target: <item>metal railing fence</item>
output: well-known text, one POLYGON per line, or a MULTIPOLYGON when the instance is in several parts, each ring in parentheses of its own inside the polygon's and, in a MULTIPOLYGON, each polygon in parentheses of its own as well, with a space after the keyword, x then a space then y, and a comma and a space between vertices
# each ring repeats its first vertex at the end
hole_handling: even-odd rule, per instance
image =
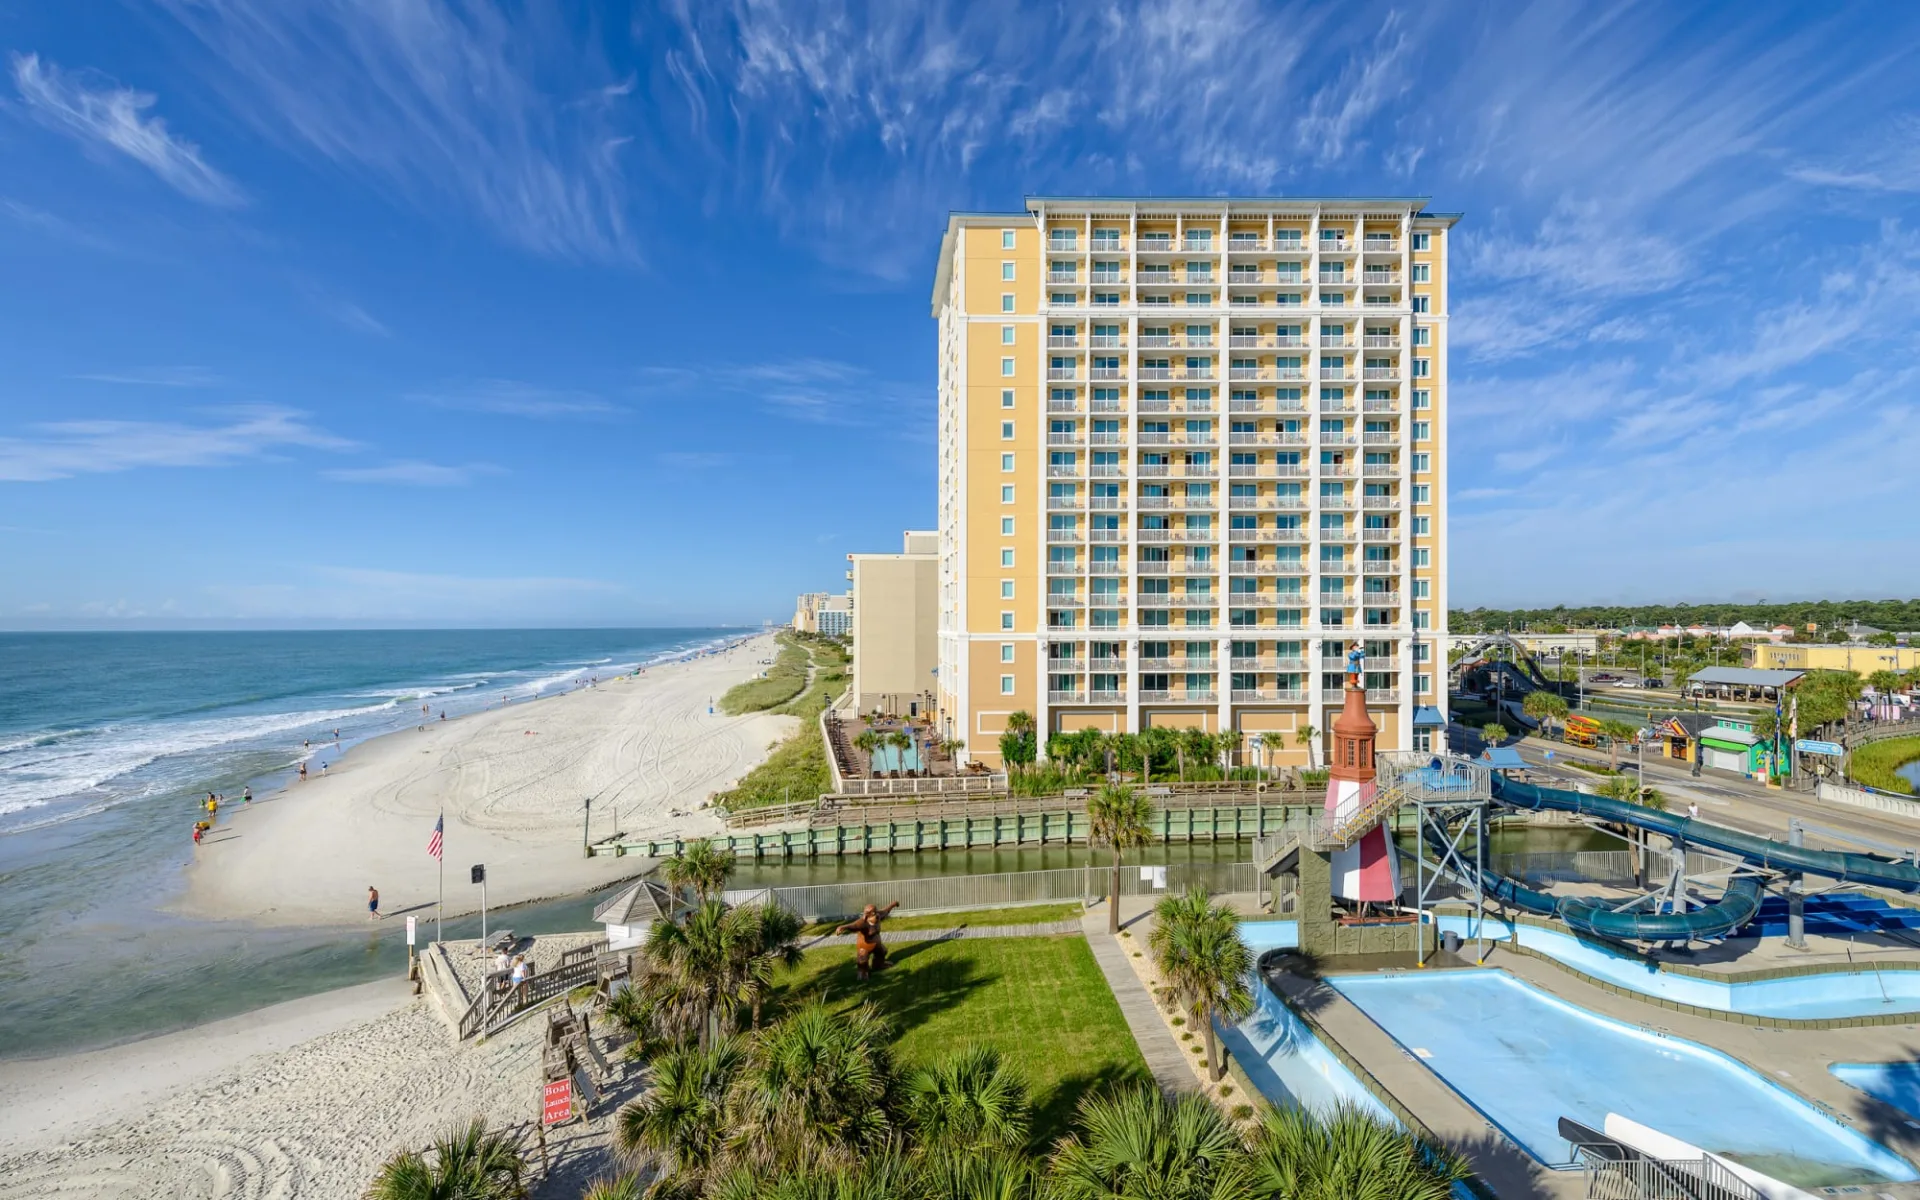
MULTIPOLYGON (((856 916, 867 903, 884 904, 899 900, 902 913, 1009 907, 1085 900, 1105 896, 1111 883, 1111 863, 1079 867, 1005 873, 863 881, 727 891, 724 898, 732 904, 774 902, 810 921, 856 916)), ((1255 889, 1253 863, 1179 863, 1150 865, 1122 862, 1121 895, 1153 895, 1202 886, 1213 894, 1250 893, 1255 889)))

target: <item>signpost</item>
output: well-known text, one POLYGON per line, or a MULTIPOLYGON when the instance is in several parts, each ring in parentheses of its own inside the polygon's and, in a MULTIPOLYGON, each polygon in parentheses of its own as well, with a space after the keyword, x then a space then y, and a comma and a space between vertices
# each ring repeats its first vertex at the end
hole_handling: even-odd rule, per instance
POLYGON ((486 870, 484 864, 474 864, 470 870, 470 876, 471 882, 480 886, 482 893, 482 932, 481 945, 485 946, 487 942, 487 909, 486 886, 486 870))
POLYGON ((1794 744, 1794 749, 1801 754, 1811 754, 1838 757, 1845 753, 1844 748, 1837 743, 1804 739, 1799 739, 1794 744))
POLYGON ((570 1078, 544 1083, 542 1098, 542 1127, 565 1123, 573 1118, 573 1082, 570 1078))
POLYGON ((418 979, 415 959, 416 933, 416 918, 409 914, 406 918, 406 943, 408 948, 409 970, 409 979, 418 979))

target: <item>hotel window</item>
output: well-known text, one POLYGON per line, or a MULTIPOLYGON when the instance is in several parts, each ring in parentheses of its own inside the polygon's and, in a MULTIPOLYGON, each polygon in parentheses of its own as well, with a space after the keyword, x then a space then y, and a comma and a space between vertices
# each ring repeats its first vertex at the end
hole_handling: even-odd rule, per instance
POLYGON ((1003 389, 1001 393, 1001 406, 1004 408, 1013 408, 1015 405, 1015 392, 1011 389, 1003 389))
POLYGON ((1412 584, 1412 594, 1415 599, 1430 599, 1430 580, 1414 580, 1412 584))
POLYGON ((1001 503, 1014 503, 1014 487, 1010 485, 1001 487, 1001 503))
POLYGON ((1416 642, 1413 647, 1413 659, 1415 663, 1424 663, 1431 660, 1431 647, 1428 643, 1416 642))
POLYGON ((1004 568, 1013 568, 1015 561, 1015 550, 1008 548, 1001 549, 1001 566, 1004 568))
POLYGON ((1431 440, 1431 423, 1426 421, 1414 421, 1412 425, 1412 437, 1415 442, 1422 442, 1431 440))
POLYGON ((1431 503, 1430 485, 1416 484, 1411 487, 1411 500, 1414 505, 1426 505, 1431 503))
POLYGON ((1011 313, 1015 312, 1015 295, 1008 293, 1001 294, 1001 313, 1011 313))
POLYGON ((1422 295, 1413 297, 1412 307, 1412 311, 1417 314, 1422 314, 1429 313, 1431 310, 1429 297, 1422 295))
POLYGON ((1012 472, 1015 468, 1015 456, 1011 453, 1003 453, 1000 459, 1000 467, 1003 472, 1012 472))
MULTIPOLYGON (((1412 283, 1430 283, 1430 264, 1415 264, 1412 269, 1412 283)), ((1010 274, 1005 278, 1011 278, 1010 274)))
POLYGON ((1010 600, 1014 598, 1014 580, 1002 580, 1000 584, 1001 599, 1010 600))
POLYGON ((1413 361, 1413 378, 1428 378, 1431 373, 1431 360, 1423 357, 1416 357, 1413 361))
POLYGON ((1015 436, 1015 424, 1010 421, 1001 422, 1001 436, 1003 440, 1013 440, 1015 436))
POLYGON ((1000 661, 1004 663, 1010 663, 1014 662, 1015 650, 1014 644, 1010 643, 1003 643, 1000 647, 1000 661))
POLYGON ((1431 391, 1426 389, 1414 389, 1412 393, 1412 408, 1416 410, 1426 410, 1431 408, 1431 391))
POLYGON ((1010 630, 1014 629, 1014 613, 1007 611, 1003 611, 1000 615, 1002 630, 1010 630))
POLYGON ((1319 295, 1319 302, 1324 307, 1332 307, 1343 306, 1345 302, 1345 294, 1338 292, 1322 291, 1319 295))
POLYGON ((1416 693, 1424 694, 1432 691, 1431 675, 1417 673, 1414 677, 1414 689, 1416 693))
POLYGON ((1015 371, 1014 367, 1015 361, 1012 357, 1001 358, 1001 375, 1004 377, 1010 377, 1014 375, 1015 371))
POLYGON ((1430 548, 1415 548, 1412 552, 1412 564, 1415 569, 1422 569, 1430 567, 1430 548))
POLYGON ((1421 537, 1430 536, 1430 517, 1424 516, 1415 516, 1412 520, 1412 532, 1414 537, 1421 537))
POLYGON ((1423 474, 1431 471, 1431 454, 1424 452, 1419 452, 1411 455, 1413 472, 1423 474))
POLYGON ((1430 247, 1430 233, 1417 232, 1412 235, 1412 249, 1416 252, 1428 251, 1430 247))
POLYGON ((1010 261, 1002 262, 1002 281, 1013 281, 1015 278, 1015 263, 1010 261))
POLYGON ((1011 250, 1015 248, 1015 231, 1011 230, 1004 230, 1002 233, 1002 249, 1011 250))
POLYGON ((1012 695, 1015 689, 1014 682, 1014 676, 1010 675, 1002 675, 1000 678, 1000 690, 1002 695, 1012 695))
POLYGON ((1015 341, 1015 327, 1011 325, 1005 325, 1001 327, 1001 344, 1006 345, 1013 345, 1015 341))
POLYGON ((1431 326, 1416 326, 1413 330, 1413 346, 1422 347, 1431 346, 1431 326))
POLYGON ((1003 536, 1011 536, 1015 533, 1014 524, 1014 518, 1004 516, 1001 520, 1001 532, 1003 536))
POLYGON ((1416 629, 1425 629, 1430 628, 1431 622, 1431 614, 1424 611, 1416 610, 1413 615, 1413 627, 1416 629))

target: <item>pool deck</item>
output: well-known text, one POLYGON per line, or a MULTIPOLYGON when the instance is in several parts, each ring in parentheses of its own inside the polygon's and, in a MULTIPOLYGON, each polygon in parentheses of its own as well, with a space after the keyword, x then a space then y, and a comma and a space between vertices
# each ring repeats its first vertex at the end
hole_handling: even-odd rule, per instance
MULTIPOLYGON (((1846 1124, 1920 1166, 1920 1129, 1910 1126, 1906 1115, 1839 1081, 1826 1068, 1834 1062, 1875 1062, 1920 1059, 1920 1025, 1813 1031, 1760 1029, 1658 1008, 1596 988, 1545 962, 1496 948, 1486 963, 1589 1011, 1685 1039, 1724 1052, 1841 1119, 1846 1124)), ((1581 1173, 1544 1170, 1337 991, 1313 981, 1282 974, 1281 985, 1292 1002, 1309 1012, 1322 1028, 1444 1141, 1466 1153, 1477 1172, 1503 1197, 1583 1197, 1581 1173)), ((1862 1195, 1920 1200, 1920 1183, 1877 1184, 1862 1195)))

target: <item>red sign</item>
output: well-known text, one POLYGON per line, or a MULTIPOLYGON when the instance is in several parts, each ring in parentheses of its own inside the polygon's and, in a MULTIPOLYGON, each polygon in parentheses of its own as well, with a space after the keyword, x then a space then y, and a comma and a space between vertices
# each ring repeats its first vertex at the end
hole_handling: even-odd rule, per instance
POLYGON ((543 1125, 554 1125, 566 1122, 572 1118, 572 1084, 571 1079, 545 1083, 543 1091, 543 1125))

